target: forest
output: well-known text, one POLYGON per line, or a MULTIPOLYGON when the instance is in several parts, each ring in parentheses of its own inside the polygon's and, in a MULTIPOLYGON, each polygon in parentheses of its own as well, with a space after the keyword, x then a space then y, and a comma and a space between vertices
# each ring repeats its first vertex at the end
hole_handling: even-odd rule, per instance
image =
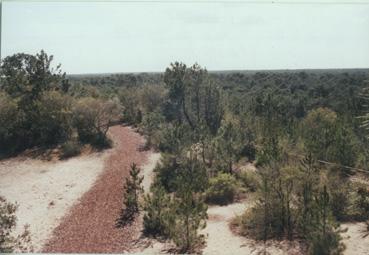
MULTIPOLYGON (((143 193, 139 167, 133 163, 124 186, 121 224, 126 225, 142 215, 144 236, 160 240, 168 240, 174 244, 176 253, 201 253, 207 239, 200 231, 205 228, 208 217, 207 210, 214 205, 228 205, 247 197, 252 199, 244 213, 233 218, 230 227, 234 233, 264 243, 270 240, 299 240, 303 254, 344 254, 345 248, 340 235, 344 230, 339 226, 346 222, 366 222, 369 235, 369 69, 245 71, 208 71, 198 64, 188 65, 181 62, 173 62, 161 73, 133 73, 81 75, 68 75, 52 62, 53 58, 42 51, 35 55, 21 53, 6 57, 1 63, 0 80, 0 156, 6 159, 33 148, 44 150, 59 147, 61 159, 78 155, 87 143, 98 151, 114 146, 107 133, 111 126, 123 123, 134 128, 145 137, 145 149, 161 152, 161 159, 154 169, 155 177, 148 194, 143 193), (255 171, 243 171, 246 164, 254 165, 255 171)), ((1 197, 0 210, 1 219, 0 252, 10 252, 25 236, 10 238, 15 223, 12 216, 16 208, 1 197)))

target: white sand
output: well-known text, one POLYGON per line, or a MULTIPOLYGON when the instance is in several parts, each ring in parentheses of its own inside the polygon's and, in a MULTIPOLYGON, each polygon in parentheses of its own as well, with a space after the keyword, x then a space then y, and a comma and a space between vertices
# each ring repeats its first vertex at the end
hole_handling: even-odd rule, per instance
POLYGON ((344 223, 346 224, 341 224, 341 228, 344 229, 348 228, 347 229, 349 230, 345 233, 341 234, 343 238, 343 242, 346 246, 346 250, 344 252, 345 255, 368 255, 369 253, 369 233, 366 229, 366 224, 364 223, 344 223))
POLYGON ((201 233, 207 235, 207 245, 203 251, 203 254, 263 254, 263 253, 276 255, 289 254, 300 254, 298 243, 285 241, 280 242, 276 241, 268 241, 265 246, 262 242, 256 242, 251 239, 236 235, 230 230, 229 224, 232 218, 245 212, 248 207, 252 205, 252 202, 246 201, 242 203, 236 203, 225 206, 212 206, 208 208, 208 219, 206 228, 201 233))
POLYGON ((45 242, 50 236, 53 230, 59 223, 60 218, 65 215, 70 207, 87 191, 88 191, 104 168, 104 160, 109 151, 102 153, 95 153, 88 156, 83 156, 72 158, 68 160, 51 162, 32 159, 16 158, 0 161, 0 195, 4 196, 9 202, 17 202, 19 207, 16 213, 18 219, 16 232, 20 234, 25 224, 29 224, 33 246, 36 252, 41 250, 45 242))
POLYGON ((142 183, 143 185, 144 191, 145 193, 149 193, 151 184, 153 180, 154 176, 154 172, 153 171, 156 165, 159 161, 161 157, 161 154, 159 153, 151 153, 149 156, 148 161, 143 167, 142 165, 142 170, 144 178, 142 183))

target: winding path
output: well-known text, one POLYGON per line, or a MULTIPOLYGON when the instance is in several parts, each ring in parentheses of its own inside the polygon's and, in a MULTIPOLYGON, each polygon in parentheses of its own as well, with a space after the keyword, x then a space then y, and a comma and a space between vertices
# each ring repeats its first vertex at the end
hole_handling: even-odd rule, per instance
POLYGON ((140 151, 145 139, 129 127, 113 126, 109 132, 111 137, 114 142, 114 148, 105 163, 104 169, 91 189, 85 193, 77 204, 73 206, 67 215, 62 219, 60 224, 54 231, 52 237, 44 247, 43 252, 54 253, 121 253, 127 251, 133 241, 139 234, 139 223, 135 221, 132 225, 122 228, 116 227, 116 221, 119 217, 122 206, 122 199, 124 179, 128 176, 130 165, 134 162, 141 166, 146 162, 150 152, 146 151, 140 151))

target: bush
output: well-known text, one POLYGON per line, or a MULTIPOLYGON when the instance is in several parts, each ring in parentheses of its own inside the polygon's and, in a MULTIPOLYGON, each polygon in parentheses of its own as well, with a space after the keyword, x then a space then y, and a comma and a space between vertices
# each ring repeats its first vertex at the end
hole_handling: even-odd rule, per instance
POLYGON ((210 179, 209 182, 209 187, 206 191, 206 200, 208 203, 212 203, 216 204, 225 205, 229 203, 233 202, 235 196, 237 191, 237 184, 236 180, 232 175, 224 173, 222 173, 215 177, 210 179))
POLYGON ((152 188, 152 194, 145 196, 144 207, 145 213, 143 217, 144 233, 147 235, 169 237, 170 233, 170 226, 173 226, 173 215, 171 212, 171 200, 169 195, 167 195, 164 188, 158 185, 152 188))
POLYGON ((80 154, 81 150, 81 145, 76 141, 68 141, 63 144, 62 143, 61 150, 61 159, 64 159, 76 156, 80 154))
POLYGON ((34 109, 37 113, 36 121, 33 119, 29 120, 32 122, 32 134, 35 135, 35 143, 43 145, 53 145, 67 140, 70 136, 72 132, 72 99, 69 97, 57 91, 49 91, 43 93, 40 100, 36 104, 34 109))
POLYGON ((338 232, 332 229, 333 230, 328 230, 325 234, 319 233, 314 233, 309 241, 309 254, 314 255, 318 254, 321 255, 337 255, 342 254, 345 248, 345 246, 341 243, 340 242, 341 238, 338 232))
POLYGON ((73 123, 77 130, 80 141, 84 143, 90 143, 97 147, 106 147, 110 145, 110 143, 106 135, 110 126, 111 126, 114 121, 120 118, 120 108, 117 102, 111 101, 104 101, 99 99, 91 98, 81 98, 75 105, 73 111, 73 123))
POLYGON ((355 202, 355 207, 354 205, 356 215, 355 216, 356 220, 368 220, 369 218, 369 189, 364 185, 360 185, 357 190, 356 197, 357 195, 357 198, 355 202))
POLYGON ((238 233, 239 234, 243 236, 249 236, 256 239, 257 240, 261 240, 263 237, 262 232, 258 230, 262 227, 259 226, 262 221, 263 214, 258 213, 259 211, 262 212, 262 208, 260 207, 255 207, 247 210, 241 215, 235 217, 231 222, 231 226, 236 228, 238 233))
POLYGON ((242 186, 248 189, 249 191, 254 192, 256 191, 258 186, 259 180, 257 174, 253 172, 243 171, 238 173, 237 174, 237 180, 238 178, 242 186))
POLYGON ((173 229, 170 234, 170 237, 176 245, 179 253, 194 253, 204 242, 204 235, 198 233, 199 230, 205 228, 207 216, 207 207, 204 202, 202 194, 195 192, 191 183, 187 182, 188 180, 181 183, 173 199, 173 210, 172 212, 175 216, 174 226, 172 225, 173 229))
POLYGON ((152 147, 156 149, 158 149, 160 143, 162 139, 160 130, 161 130, 162 123, 164 122, 164 118, 163 115, 158 112, 152 112, 145 115, 144 114, 143 120, 140 126, 142 130, 146 137, 146 147, 148 148, 152 147))
POLYGON ((333 216, 335 216, 336 220, 340 221, 344 220, 348 220, 349 214, 349 208, 352 203, 350 195, 351 195, 350 192, 352 189, 349 182, 345 179, 340 178, 339 176, 331 175, 330 174, 328 185, 331 198, 330 199, 330 205, 333 216))
POLYGON ((0 153, 12 153, 16 151, 20 146, 21 142, 17 138, 17 131, 19 127, 18 119, 19 119, 17 106, 16 102, 5 95, 0 93, 0 153))
POLYGON ((17 209, 17 205, 9 203, 4 198, 0 196, 0 253, 23 252, 32 252, 33 248, 30 244, 31 239, 30 238, 30 234, 28 230, 28 226, 25 226, 24 232, 20 236, 14 237, 12 233, 16 226, 17 219, 15 213, 17 209))

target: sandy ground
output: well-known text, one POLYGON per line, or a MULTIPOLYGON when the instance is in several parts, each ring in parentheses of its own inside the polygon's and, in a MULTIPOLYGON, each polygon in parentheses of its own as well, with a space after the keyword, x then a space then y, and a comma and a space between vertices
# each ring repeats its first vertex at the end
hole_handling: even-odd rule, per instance
POLYGON ((236 235, 231 232, 229 225, 230 221, 236 216, 242 214, 250 204, 246 202, 231 204, 227 206, 211 206, 208 210, 208 219, 206 228, 200 232, 207 236, 207 246, 203 249, 203 254, 258 254, 261 252, 265 251, 270 254, 276 255, 283 254, 299 254, 300 252, 296 243, 282 242, 267 242, 265 247, 263 243, 257 243, 251 239, 236 235))
POLYGON ((161 157, 161 154, 159 153, 151 153, 148 158, 147 163, 143 166, 142 167, 142 174, 144 177, 142 184, 144 189, 145 194, 150 192, 150 187, 154 177, 154 171, 153 171, 156 165, 159 161, 161 157))
POLYGON ((31 233, 32 243, 36 252, 40 250, 43 245, 54 229, 59 223, 61 218, 68 210, 92 185, 103 169, 105 159, 109 153, 109 151, 102 153, 96 153, 86 156, 82 156, 63 161, 50 162, 33 159, 29 159, 18 157, 7 160, 0 161, 0 194, 4 196, 9 202, 17 202, 19 207, 16 213, 18 219, 16 233, 22 232, 24 224, 29 224, 31 233))
MULTIPOLYGON (((113 127, 111 134, 115 144, 114 149, 101 153, 96 153, 86 156, 82 156, 63 161, 48 162, 34 159, 16 158, 0 161, 0 194, 6 197, 9 201, 19 203, 19 208, 17 212, 18 222, 18 233, 22 230, 24 224, 29 224, 32 237, 32 243, 36 251, 41 251, 44 244, 49 243, 43 251, 52 252, 136 252, 140 254, 160 254, 173 247, 171 244, 159 242, 155 240, 140 237, 142 229, 142 214, 133 225, 123 229, 117 229, 114 225, 114 221, 119 213, 121 201, 121 191, 116 188, 122 187, 123 179, 133 161, 140 164, 144 178, 143 185, 145 193, 148 193, 154 176, 153 170, 160 159, 160 153, 146 152, 140 152, 139 148, 144 142, 140 136, 128 127, 113 127), (88 229, 97 230, 97 232, 88 229)), ((224 206, 210 206, 208 210, 208 219, 206 228, 200 232, 206 236, 207 245, 203 250, 203 254, 258 254, 264 251, 270 254, 300 254, 298 247, 295 243, 282 242, 269 242, 265 245, 232 233, 229 227, 229 223, 232 218, 243 213, 250 204, 245 201, 224 206)), ((369 255, 369 235, 365 235, 365 223, 350 223, 340 225, 349 230, 343 234, 346 249, 344 254, 351 255, 369 255)))
POLYGON ((341 228, 343 229, 347 228, 348 230, 347 232, 342 234, 343 239, 343 243, 346 245, 346 249, 344 252, 345 255, 368 255, 369 253, 369 235, 368 231, 364 231, 366 230, 366 224, 364 223, 344 223, 346 224, 341 224, 341 228))
MULTIPOLYGON (((199 233, 206 235, 206 245, 202 252, 205 254, 231 254, 260 254, 283 255, 287 254, 292 255, 303 254, 297 241, 293 242, 283 241, 268 241, 265 245, 261 242, 256 242, 251 239, 236 235, 231 231, 229 225, 232 218, 245 212, 246 209, 251 206, 251 202, 245 201, 241 203, 236 203, 225 206, 209 206, 208 211, 208 219, 206 228, 199 233)), ((344 242, 346 246, 345 255, 369 255, 369 235, 365 235, 364 231, 366 227, 364 223, 352 223, 350 224, 342 224, 342 228, 348 228, 347 232, 343 234, 344 242)), ((164 254, 174 247, 172 243, 160 242, 154 239, 145 238, 141 238, 136 245, 138 248, 131 250, 137 254, 164 254)), ((143 169, 146 182, 144 181, 145 192, 147 193, 153 178, 153 172, 149 170, 154 168, 154 163, 150 164, 150 162, 158 162, 160 155, 151 154, 147 170, 143 169)), ((242 170, 255 171, 255 167, 251 164, 247 164, 242 170)))
POLYGON ((146 164, 151 152, 142 150, 145 143, 144 138, 129 127, 119 126, 114 126, 109 131, 111 137, 114 142, 114 148, 105 162, 104 169, 90 190, 85 193, 77 204, 74 205, 58 226, 53 232, 52 236, 41 251, 49 253, 119 253, 128 252, 137 238, 140 236, 140 231, 141 225, 138 219, 123 225, 118 223, 122 216, 124 189, 123 191, 125 181, 129 174, 130 167, 135 162, 140 168, 146 164))

